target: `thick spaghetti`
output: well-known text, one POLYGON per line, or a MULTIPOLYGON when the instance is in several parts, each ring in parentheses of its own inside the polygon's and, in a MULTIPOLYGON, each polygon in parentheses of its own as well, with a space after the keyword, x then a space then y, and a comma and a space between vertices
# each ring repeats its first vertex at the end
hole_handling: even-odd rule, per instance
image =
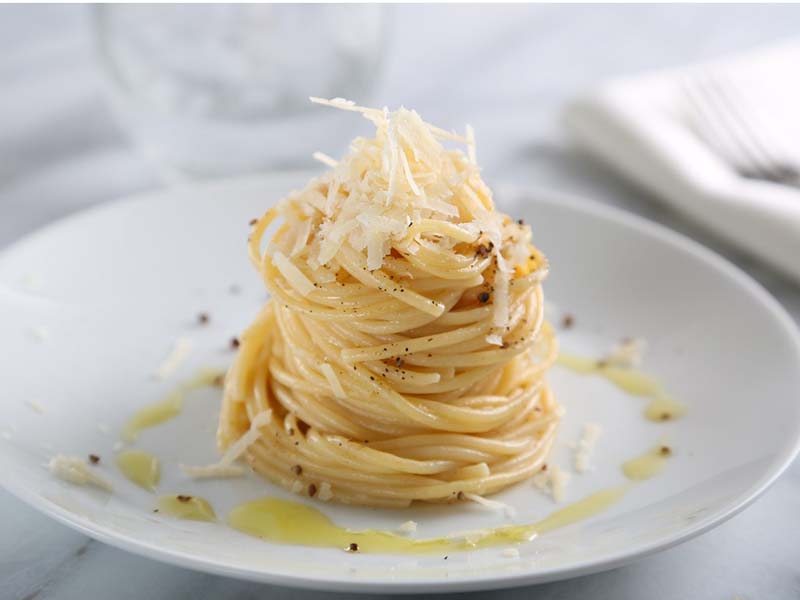
POLYGON ((374 139, 356 138, 342 162, 322 157, 333 169, 288 196, 254 223, 249 243, 250 257, 272 296, 252 325, 243 333, 238 356, 227 376, 218 434, 219 447, 228 450, 224 464, 242 455, 257 472, 293 491, 328 500, 374 506, 403 506, 413 501, 446 502, 492 493, 541 471, 562 413, 542 376, 558 352, 551 327, 544 321, 541 282, 547 272, 547 260, 530 242, 531 228, 495 211, 490 191, 480 178, 471 129, 464 138, 427 124, 413 111, 365 109, 341 100, 317 101, 361 113, 378 128, 374 139), (443 140, 466 143, 469 155, 442 147, 443 140), (265 232, 276 220, 281 222, 265 245, 265 232))

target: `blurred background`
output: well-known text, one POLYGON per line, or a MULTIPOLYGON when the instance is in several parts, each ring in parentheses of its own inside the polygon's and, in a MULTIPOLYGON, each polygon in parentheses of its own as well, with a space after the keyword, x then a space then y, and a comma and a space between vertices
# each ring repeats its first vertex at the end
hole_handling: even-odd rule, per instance
MULTIPOLYGON (((307 96, 345 97, 366 105, 415 107, 429 122, 461 131, 467 122, 476 129, 479 161, 500 205, 506 209, 543 187, 618 206, 669 226, 717 250, 756 277, 800 320, 800 185, 798 86, 800 7, 745 5, 513 5, 312 5, 182 6, 160 5, 0 5, 0 249, 46 223, 80 209, 137 192, 275 170, 320 169, 310 156, 316 150, 340 156, 353 134, 369 131, 366 123, 308 103, 307 96)), ((799 542, 783 537, 786 516, 796 511, 800 474, 796 465, 757 506, 703 538, 617 571, 537 588, 537 597, 652 598, 793 598, 800 597, 799 542)), ((197 574, 141 559, 99 544, 49 521, 0 491, 0 511, 8 529, 0 539, 0 598, 118 597, 125 585, 137 591, 128 597, 256 597, 269 588, 197 574)), ((320 595, 271 588, 270 598, 312 598, 320 595)), ((521 590, 504 593, 508 597, 529 597, 521 590)))

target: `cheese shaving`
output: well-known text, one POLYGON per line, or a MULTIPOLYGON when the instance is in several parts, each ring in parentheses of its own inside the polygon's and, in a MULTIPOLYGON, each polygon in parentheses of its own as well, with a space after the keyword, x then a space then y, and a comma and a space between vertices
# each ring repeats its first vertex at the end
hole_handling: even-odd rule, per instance
POLYGON ((496 334, 490 334, 486 336, 485 341, 489 344, 500 346, 504 345, 503 339, 500 335, 496 334))
POLYGON ((602 428, 598 424, 592 423, 584 425, 581 437, 576 446, 574 457, 575 469, 579 474, 591 470, 590 459, 596 443, 602 432, 602 428))
POLYGON ((607 365, 629 368, 640 367, 647 345, 645 340, 641 338, 629 338, 624 340, 614 347, 608 355, 601 359, 607 365))
POLYGON ((185 337, 179 337, 175 342, 172 348, 167 356, 156 370, 154 374, 155 378, 161 380, 165 379, 170 375, 177 370, 190 353, 192 349, 192 341, 185 337))
POLYGON ((418 525, 415 521, 409 520, 400 525, 397 529, 397 532, 403 534, 408 534, 413 533, 417 531, 418 525))
POLYGON ((333 498, 333 494, 331 485, 327 482, 322 482, 319 487, 319 491, 317 497, 322 501, 328 501, 333 498))
POLYGON ((43 414, 46 412, 43 406, 39 403, 33 400, 27 399, 29 400, 25 400, 25 404, 32 410, 38 414, 43 414))
POLYGON ((88 485, 93 486, 108 492, 113 490, 112 485, 105 479, 90 470, 89 466, 83 459, 62 455, 56 455, 49 460, 48 467, 51 473, 58 478, 77 485, 88 485))
POLYGON ((488 499, 473 493, 464 493, 464 497, 482 507, 495 511, 502 511, 505 516, 512 519, 516 514, 516 509, 508 504, 495 500, 488 499))
POLYGON ((477 160, 476 147, 475 136, 474 131, 471 125, 467 124, 466 127, 466 136, 468 152, 468 156, 470 161, 472 165, 477 165, 477 160))
POLYGON ((241 477, 245 475, 246 471, 243 467, 236 465, 225 465, 215 464, 204 466, 191 466, 180 464, 180 469, 188 476, 195 479, 224 478, 241 477))
POLYGON ((557 465, 549 465, 547 470, 543 470, 536 474, 532 479, 534 486, 551 496, 556 503, 562 502, 565 496, 566 487, 570 478, 570 474, 562 469, 557 465))
POLYGON ((318 151, 317 151, 312 154, 314 159, 330 167, 335 167, 338 165, 338 161, 326 154, 318 151))
POLYGON ((251 422, 248 431, 243 434, 237 441, 230 445, 218 463, 208 466, 229 466, 246 452, 250 445, 257 441, 261 435, 260 428, 268 424, 272 417, 272 410, 265 410, 254 417, 251 422))

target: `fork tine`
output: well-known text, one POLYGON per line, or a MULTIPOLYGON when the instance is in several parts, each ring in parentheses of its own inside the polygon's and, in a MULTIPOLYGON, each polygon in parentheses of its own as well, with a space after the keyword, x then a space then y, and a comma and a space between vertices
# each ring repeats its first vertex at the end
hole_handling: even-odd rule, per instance
POLYGON ((747 125, 747 129, 753 144, 771 166, 778 179, 787 174, 793 174, 796 178, 798 173, 791 160, 780 152, 778 145, 780 141, 768 138, 774 137, 769 129, 768 124, 760 120, 750 100, 744 92, 741 84, 727 73, 718 73, 721 83, 724 79, 724 84, 728 91, 732 100, 732 108, 740 115, 742 123, 747 125))
POLYGON ((700 81, 696 76, 683 78, 681 86, 685 97, 689 102, 692 108, 691 120, 699 135, 719 153, 726 162, 735 169, 752 168, 751 161, 743 155, 736 142, 732 139, 729 129, 720 122, 718 109, 709 102, 708 92, 700 86, 700 81))
POLYGON ((748 155, 751 161, 756 167, 754 174, 765 176, 771 179, 777 179, 781 176, 777 165, 778 161, 771 157, 769 152, 765 150, 764 145, 760 142, 758 130, 751 117, 746 114, 738 101, 733 98, 731 87, 727 79, 723 80, 721 75, 707 71, 705 78, 710 90, 710 95, 717 100, 716 104, 722 116, 724 116, 733 138, 738 142, 742 152, 748 155))

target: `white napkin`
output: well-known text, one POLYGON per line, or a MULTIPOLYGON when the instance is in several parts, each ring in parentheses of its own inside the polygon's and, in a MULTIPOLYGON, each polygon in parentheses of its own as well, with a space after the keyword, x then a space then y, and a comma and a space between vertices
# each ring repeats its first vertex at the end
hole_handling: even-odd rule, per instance
POLYGON ((800 189, 741 177, 720 159, 690 128, 690 106, 685 97, 683 81, 711 69, 724 69, 727 74, 737 77, 751 100, 772 122, 780 124, 780 143, 800 152, 800 42, 789 42, 717 61, 614 81, 568 105, 564 121, 578 143, 688 216, 800 281, 800 189))

